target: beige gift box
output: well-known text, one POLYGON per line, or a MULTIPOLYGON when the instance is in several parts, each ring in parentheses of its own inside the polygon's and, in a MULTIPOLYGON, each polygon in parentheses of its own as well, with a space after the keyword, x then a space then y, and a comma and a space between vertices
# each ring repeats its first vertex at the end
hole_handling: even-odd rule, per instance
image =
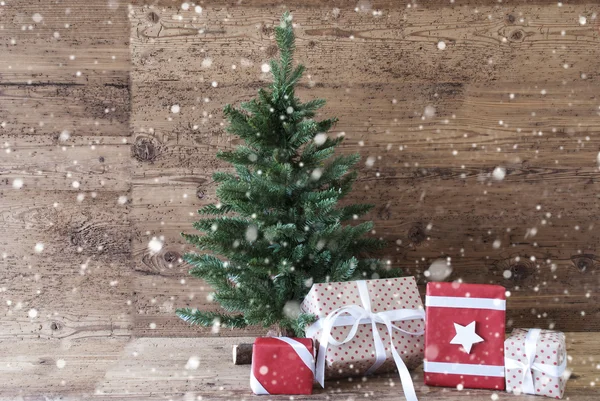
POLYGON ((558 399, 563 398, 567 379, 565 372, 567 359, 564 333, 555 331, 535 329, 514 329, 510 336, 505 340, 505 369, 506 391, 511 392, 541 395, 558 399))
MULTIPOLYGON (((376 320, 394 319, 403 314, 405 320, 393 320, 393 340, 398 354, 408 369, 414 368, 422 364, 424 349, 424 314, 422 302, 414 277, 369 280, 358 282, 315 283, 301 305, 302 312, 318 315, 319 323, 327 320, 327 316, 338 314, 343 308, 358 316, 365 311, 376 320), (364 299, 366 294, 368 290, 368 299, 364 299)), ((394 371, 397 366, 392 355, 390 338, 386 324, 379 321, 375 326, 379 336, 373 336, 373 323, 368 319, 360 319, 360 325, 350 316, 341 317, 341 324, 346 317, 347 325, 336 325, 330 328, 331 340, 340 342, 347 338, 353 329, 352 320, 356 323, 356 332, 348 341, 340 345, 328 344, 326 350, 324 378, 328 379, 394 371), (375 337, 382 339, 379 355, 376 351, 375 337)), ((316 324, 307 329, 307 336, 319 341, 324 329, 316 324)))

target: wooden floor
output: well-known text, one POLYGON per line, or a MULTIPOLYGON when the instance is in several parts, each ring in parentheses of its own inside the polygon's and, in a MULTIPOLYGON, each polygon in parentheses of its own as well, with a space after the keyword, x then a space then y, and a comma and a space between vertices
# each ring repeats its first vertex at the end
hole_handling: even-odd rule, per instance
MULTIPOLYGON (((72 349, 59 353, 68 363, 58 371, 54 353, 37 353, 34 342, 30 353, 17 360, 7 356, 4 348, 0 358, 2 378, 0 399, 7 400, 44 400, 79 400, 83 399, 136 401, 151 400, 241 400, 255 399, 276 400, 291 400, 290 396, 254 396, 249 389, 249 366, 234 366, 229 359, 232 344, 252 341, 253 337, 233 338, 135 338, 122 346, 120 352, 112 352, 100 343, 86 340, 74 345, 72 349), (85 379, 85 388, 80 387, 85 379)), ((600 337, 581 333, 567 333, 569 360, 569 368, 572 372, 565 394, 566 400, 597 401, 600 393, 596 387, 600 373, 600 337)), ((313 396, 294 396, 293 400, 337 400, 341 401, 371 399, 395 401, 403 399, 399 379, 395 373, 364 378, 326 382, 326 389, 320 389, 316 384, 313 396)), ((498 391, 438 388, 423 385, 422 368, 413 373, 418 400, 464 401, 499 400, 521 401, 539 399, 533 396, 518 396, 498 391)))
MULTIPOLYGON (((361 152, 360 176, 351 199, 373 202, 376 233, 391 244, 381 255, 417 278, 421 287, 427 282, 426 269, 436 261, 450 264, 448 280, 502 284, 509 290, 507 326, 552 328, 568 332, 571 376, 566 395, 571 400, 599 400, 600 370, 600 169, 600 5, 595 0, 429 0, 425 1, 365 0, 273 0, 201 0, 202 13, 173 0, 62 0, 46 1, 6 0, 0 2, 0 387, 1 400, 249 400, 248 367, 229 364, 230 345, 265 333, 260 327, 212 334, 210 329, 188 327, 173 315, 176 307, 217 308, 207 299, 211 288, 189 276, 180 255, 191 249, 180 240, 180 231, 192 231, 195 210, 216 200, 212 172, 228 167, 215 160, 215 152, 235 145, 223 130, 222 105, 250 99, 269 78, 260 68, 274 53, 272 28, 285 8, 292 11, 298 37, 297 57, 308 69, 298 94, 304 99, 323 97, 329 100, 323 115, 340 118, 334 133, 345 132, 347 140, 341 152, 361 152), (198 369, 185 369, 190 356, 200 360, 198 369), (150 251, 149 242, 163 244, 159 252, 150 251)), ((402 399, 394 375, 359 381, 332 383, 308 400, 402 399)), ((421 399, 494 400, 491 392, 461 391, 417 386, 421 399)), ((498 393, 498 400, 529 399, 498 393)))

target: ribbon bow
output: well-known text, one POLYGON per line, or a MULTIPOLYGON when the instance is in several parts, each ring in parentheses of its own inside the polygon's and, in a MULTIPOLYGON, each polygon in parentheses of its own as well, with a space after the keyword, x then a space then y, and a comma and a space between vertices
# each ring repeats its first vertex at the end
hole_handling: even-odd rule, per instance
POLYGON ((407 367, 396 350, 392 331, 397 330, 410 335, 419 336, 424 334, 424 330, 416 332, 409 332, 396 326, 392 322, 411 320, 425 320, 425 312, 421 309, 403 309, 374 313, 371 309, 371 304, 366 281, 356 281, 362 305, 347 305, 334 310, 326 317, 318 320, 306 329, 306 337, 314 337, 318 330, 322 330, 319 342, 316 367, 316 380, 324 388, 324 377, 326 358, 326 352, 329 344, 339 346, 352 340, 356 334, 360 324, 372 323, 372 333, 374 341, 376 361, 367 371, 367 376, 377 370, 386 360, 386 353, 384 344, 377 328, 378 323, 385 324, 389 334, 391 346, 391 353, 396 364, 407 401, 417 401, 412 379, 407 367), (353 326, 344 340, 338 341, 332 337, 331 332, 334 326, 353 326))
POLYGON ((509 357, 505 357, 505 369, 521 369, 523 372, 522 384, 521 388, 523 393, 530 394, 535 394, 535 391, 533 377, 533 369, 553 377, 561 377, 566 368, 567 362, 566 354, 563 358, 563 362, 558 366, 543 364, 534 362, 537 351, 537 342, 541 333, 541 329, 530 329, 527 334, 525 342, 525 354, 527 361, 526 363, 518 361, 509 357))

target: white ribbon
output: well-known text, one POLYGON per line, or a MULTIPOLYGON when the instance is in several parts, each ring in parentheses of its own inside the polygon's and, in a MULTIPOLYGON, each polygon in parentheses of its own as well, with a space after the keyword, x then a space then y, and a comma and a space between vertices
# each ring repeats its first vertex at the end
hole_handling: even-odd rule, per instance
MULTIPOLYGON (((315 369, 315 364, 314 355, 307 349, 305 345, 291 338, 287 337, 272 337, 278 340, 282 341, 290 345, 299 357, 304 364, 310 369, 314 377, 315 369)), ((255 394, 259 395, 264 394, 270 394, 255 376, 254 373, 254 366, 252 366, 251 371, 250 384, 251 388, 255 394)))
POLYGON ((339 346, 352 340, 358 331, 359 325, 371 323, 375 349, 375 363, 367 370, 366 375, 370 374, 377 370, 386 360, 386 353, 384 344, 377 328, 378 323, 385 324, 389 333, 392 355, 399 373, 405 396, 408 401, 417 401, 416 395, 410 373, 395 347, 393 332, 397 330, 410 335, 420 336, 424 334, 424 329, 417 332, 409 332, 396 326, 392 322, 411 320, 425 320, 425 312, 421 309, 403 309, 374 313, 371 309, 371 304, 366 281, 356 281, 362 306, 356 305, 347 305, 334 310, 326 317, 318 320, 306 329, 306 337, 315 337, 317 331, 322 330, 319 342, 316 367, 316 380, 324 388, 324 379, 326 359, 326 352, 329 344, 339 346), (331 332, 334 326, 353 326, 344 340, 338 341, 332 337, 331 332))
POLYGON ((559 366, 543 364, 534 362, 537 350, 537 342, 541 333, 541 329, 530 329, 526 337, 525 344, 525 354, 527 361, 526 363, 521 362, 506 356, 505 359, 505 369, 520 369, 523 371, 523 375, 521 389, 523 393, 530 394, 535 394, 535 388, 533 378, 533 369, 553 377, 561 377, 566 368, 567 362, 566 353, 563 357, 563 362, 559 366))
POLYGON ((504 311, 506 308, 506 301, 502 299, 486 298, 463 297, 443 296, 436 296, 426 295, 426 306, 429 307, 456 308, 479 309, 499 310, 504 311))
POLYGON ((461 363, 433 362, 425 360, 424 361, 423 371, 427 373, 453 374, 460 375, 484 376, 493 377, 505 377, 505 370, 504 366, 500 365, 467 364, 461 363))

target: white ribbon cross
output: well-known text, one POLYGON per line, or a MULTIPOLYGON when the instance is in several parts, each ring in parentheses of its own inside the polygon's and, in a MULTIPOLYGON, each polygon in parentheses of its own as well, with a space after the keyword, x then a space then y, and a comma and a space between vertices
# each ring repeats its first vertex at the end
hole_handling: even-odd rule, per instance
POLYGON ((366 375, 371 374, 379 368, 386 360, 386 353, 384 344, 377 328, 378 323, 385 324, 389 333, 392 355, 399 373, 405 396, 408 401, 417 401, 412 378, 409 371, 396 349, 392 333, 397 330, 410 335, 419 336, 424 334, 424 329, 417 332, 409 332, 396 326, 392 322, 411 320, 425 320, 425 312, 421 309, 401 309, 374 313, 371 309, 371 304, 366 281, 362 280, 356 282, 362 304, 362 307, 358 305, 347 305, 334 310, 326 317, 318 320, 306 329, 306 337, 314 337, 318 330, 322 330, 319 342, 319 350, 317 355, 316 372, 316 380, 324 388, 324 378, 326 358, 326 352, 329 344, 340 346, 352 340, 356 334, 360 324, 372 323, 372 333, 374 341, 376 362, 367 370, 366 375), (345 338, 341 342, 334 339, 331 333, 334 326, 353 326, 345 338))
POLYGON ((535 394, 535 388, 533 378, 533 369, 553 377, 561 377, 566 368, 567 362, 566 354, 563 357, 563 362, 559 366, 543 364, 534 362, 537 350, 537 342, 541 333, 541 329, 530 329, 527 334, 525 342, 525 354, 527 361, 526 363, 521 362, 505 356, 505 369, 520 369, 523 371, 523 375, 521 389, 523 393, 530 394, 535 394))

